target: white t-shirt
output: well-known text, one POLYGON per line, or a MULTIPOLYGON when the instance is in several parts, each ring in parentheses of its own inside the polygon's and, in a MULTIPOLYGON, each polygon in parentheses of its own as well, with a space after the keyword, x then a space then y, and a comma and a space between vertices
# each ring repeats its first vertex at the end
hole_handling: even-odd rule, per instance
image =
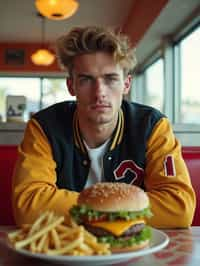
POLYGON ((88 155, 90 159, 90 167, 87 182, 85 186, 85 188, 90 186, 95 183, 103 181, 103 157, 106 151, 109 142, 109 138, 107 141, 100 146, 96 148, 89 148, 85 141, 84 142, 86 148, 88 152, 88 155))

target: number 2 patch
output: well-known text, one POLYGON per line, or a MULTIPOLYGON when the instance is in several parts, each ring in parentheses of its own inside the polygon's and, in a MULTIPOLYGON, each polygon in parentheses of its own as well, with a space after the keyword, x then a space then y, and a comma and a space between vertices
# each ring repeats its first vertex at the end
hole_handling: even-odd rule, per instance
POLYGON ((176 172, 174 159, 172 155, 168 155, 165 157, 164 166, 165 176, 176 176, 176 172))

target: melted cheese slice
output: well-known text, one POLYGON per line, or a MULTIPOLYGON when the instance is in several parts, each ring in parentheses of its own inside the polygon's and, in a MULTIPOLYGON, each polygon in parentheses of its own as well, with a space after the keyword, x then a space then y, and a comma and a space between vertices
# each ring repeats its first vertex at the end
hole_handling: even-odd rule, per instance
POLYGON ((92 223, 92 226, 101 228, 106 230, 117 236, 124 234, 122 233, 129 229, 128 228, 136 224, 143 223, 145 223, 145 220, 141 219, 140 220, 124 221, 125 220, 111 221, 106 221, 96 222, 92 223))

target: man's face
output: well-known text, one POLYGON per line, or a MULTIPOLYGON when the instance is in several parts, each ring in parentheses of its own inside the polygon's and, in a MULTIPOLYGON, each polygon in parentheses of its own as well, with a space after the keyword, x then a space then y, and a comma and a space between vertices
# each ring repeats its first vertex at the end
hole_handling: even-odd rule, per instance
POLYGON ((123 95, 128 93, 130 86, 130 77, 124 78, 123 70, 120 65, 115 63, 113 58, 110 54, 102 52, 99 52, 91 54, 86 54, 79 56, 75 58, 72 76, 72 80, 68 82, 68 86, 71 94, 76 96, 77 100, 77 105, 79 118, 86 123, 101 124, 111 123, 117 117, 119 109, 121 105, 123 95))

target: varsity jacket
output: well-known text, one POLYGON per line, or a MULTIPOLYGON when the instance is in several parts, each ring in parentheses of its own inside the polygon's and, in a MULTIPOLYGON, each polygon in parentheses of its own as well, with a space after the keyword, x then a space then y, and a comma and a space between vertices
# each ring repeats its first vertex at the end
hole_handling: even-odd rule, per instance
MULTIPOLYGON (((195 206, 195 196, 191 184, 188 172, 182 157, 180 144, 176 139, 167 118, 156 109, 139 104, 123 101, 118 117, 118 122, 115 130, 110 140, 108 149, 103 158, 103 180, 109 182, 123 182, 133 184, 142 187, 149 195, 152 211, 155 215, 148 221, 152 225, 158 227, 185 227, 191 224, 195 206)), ((15 218, 18 224, 33 221, 42 210, 51 209, 61 214, 66 214, 70 207, 76 203, 78 193, 85 187, 90 167, 90 161, 80 132, 75 102, 62 102, 36 113, 28 123, 23 140, 19 148, 19 157, 13 178, 13 202, 15 218)))

